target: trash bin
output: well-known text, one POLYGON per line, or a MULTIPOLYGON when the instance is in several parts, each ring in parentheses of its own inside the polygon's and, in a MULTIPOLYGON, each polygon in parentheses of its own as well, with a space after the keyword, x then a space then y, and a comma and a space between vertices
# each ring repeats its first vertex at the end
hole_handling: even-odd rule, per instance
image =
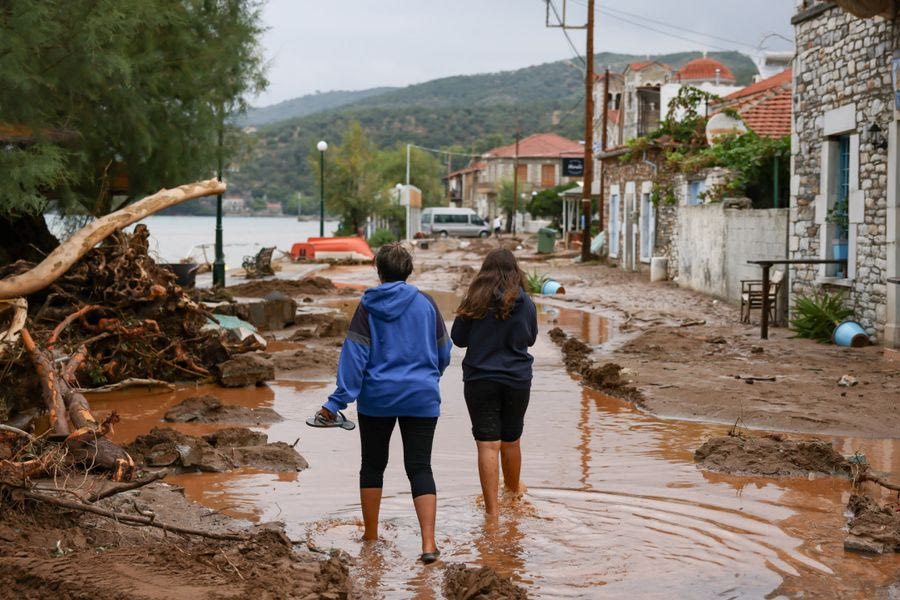
POLYGON ((550 228, 541 228, 538 232, 538 245, 537 252, 542 254, 551 253, 554 251, 557 234, 557 230, 550 228))

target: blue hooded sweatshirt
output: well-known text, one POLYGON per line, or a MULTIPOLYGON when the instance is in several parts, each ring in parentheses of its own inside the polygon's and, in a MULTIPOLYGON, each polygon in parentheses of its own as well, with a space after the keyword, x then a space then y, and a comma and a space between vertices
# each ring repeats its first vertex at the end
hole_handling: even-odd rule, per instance
POLYGON ((437 417, 440 413, 439 378, 449 363, 452 344, 441 314, 433 299, 406 282, 389 282, 366 290, 351 321, 339 362, 336 389, 323 406, 333 413, 345 409, 350 402, 357 401, 359 413, 369 416, 394 416, 437 417))

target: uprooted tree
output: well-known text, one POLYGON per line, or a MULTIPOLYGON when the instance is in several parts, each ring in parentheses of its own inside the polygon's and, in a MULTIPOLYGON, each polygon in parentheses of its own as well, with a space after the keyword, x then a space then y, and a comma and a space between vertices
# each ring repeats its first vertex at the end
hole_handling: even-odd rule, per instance
POLYGON ((95 221, 78 232, 37 265, 23 260, 0 269, 0 298, 19 297, 14 300, 4 300, 0 338, 0 372, 5 383, 0 389, 0 420, 8 421, 0 430, 0 481, 21 480, 77 463, 110 471, 115 481, 126 481, 132 478, 135 466, 128 454, 105 438, 117 418, 113 415, 101 423, 96 420, 81 389, 147 377, 165 380, 184 380, 208 377, 209 367, 227 358, 229 354, 216 333, 203 329, 209 314, 176 284, 173 272, 156 264, 148 254, 148 230, 140 224, 131 235, 119 230, 161 209, 192 198, 224 192, 223 183, 211 180, 160 192, 95 221), (43 428, 34 426, 44 414, 48 423, 43 428), (36 437, 27 430, 43 431, 36 437))

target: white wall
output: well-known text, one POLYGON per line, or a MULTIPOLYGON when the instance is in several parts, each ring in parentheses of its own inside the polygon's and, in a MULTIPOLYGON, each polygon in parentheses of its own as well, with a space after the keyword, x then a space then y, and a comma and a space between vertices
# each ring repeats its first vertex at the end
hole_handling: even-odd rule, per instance
POLYGON ((694 206, 680 206, 678 210, 677 227, 678 285, 735 302, 740 302, 741 280, 759 279, 762 275, 759 266, 747 264, 748 260, 771 258, 785 258, 787 254, 788 209, 725 209, 720 203, 694 206))

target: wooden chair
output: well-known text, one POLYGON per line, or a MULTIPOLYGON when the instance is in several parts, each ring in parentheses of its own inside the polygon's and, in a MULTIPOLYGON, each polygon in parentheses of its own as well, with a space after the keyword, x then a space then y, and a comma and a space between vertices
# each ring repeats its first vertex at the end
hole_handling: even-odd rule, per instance
MULTIPOLYGON (((750 323, 750 312, 755 309, 761 311, 763 298, 763 286, 761 280, 741 280, 741 322, 746 323, 750 323)), ((773 323, 776 317, 777 299, 778 295, 784 276, 784 271, 776 270, 771 273, 769 288, 769 305, 770 319, 773 323)))
POLYGON ((254 256, 244 256, 242 266, 246 273, 247 278, 252 278, 270 275, 274 275, 274 270, 272 269, 271 262, 275 247, 264 247, 254 256))

